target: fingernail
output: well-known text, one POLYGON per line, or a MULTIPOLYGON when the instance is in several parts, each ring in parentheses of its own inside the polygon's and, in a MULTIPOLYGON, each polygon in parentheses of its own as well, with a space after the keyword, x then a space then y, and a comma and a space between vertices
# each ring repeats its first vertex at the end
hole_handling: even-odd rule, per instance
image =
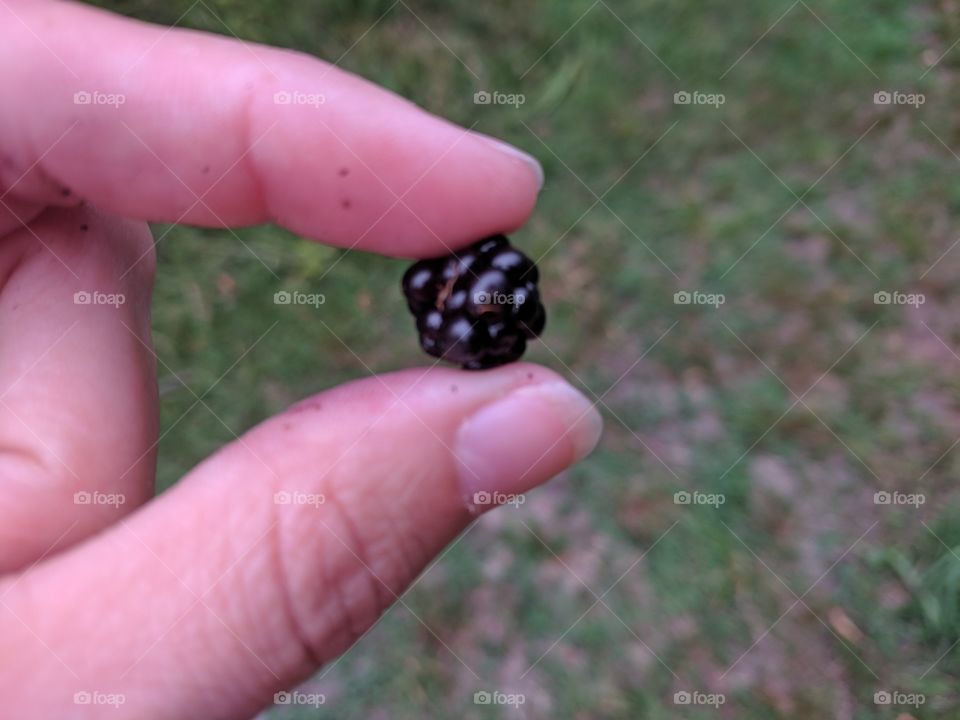
POLYGON ((491 136, 480 133, 474 133, 479 137, 500 151, 512 157, 525 163, 535 175, 538 183, 538 190, 542 189, 545 177, 543 168, 539 161, 531 155, 511 145, 491 136))
POLYGON ((567 467, 587 456, 597 446, 602 430, 602 419, 592 403, 567 383, 550 382, 540 385, 524 386, 480 409, 462 424, 457 434, 455 448, 462 494, 470 508, 482 509, 506 503, 522 502, 522 493, 545 482, 567 467))

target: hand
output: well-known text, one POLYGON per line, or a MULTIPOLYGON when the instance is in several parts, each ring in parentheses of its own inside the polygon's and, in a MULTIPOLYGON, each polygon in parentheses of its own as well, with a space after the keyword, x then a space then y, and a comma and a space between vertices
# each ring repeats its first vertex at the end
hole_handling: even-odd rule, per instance
POLYGON ((591 451, 600 433, 600 417, 586 400, 549 370, 524 363, 482 373, 421 368, 360 381, 303 401, 213 454, 166 494, 151 501, 159 420, 148 305, 155 261, 147 220, 224 227, 275 221, 300 234, 336 245, 409 257, 440 254, 488 234, 521 226, 533 208, 542 176, 533 159, 489 138, 458 128, 371 84, 310 57, 191 32, 153 27, 72 4, 0 0, 0 279, 0 689, 5 715, 12 717, 246 718, 352 644, 443 546, 491 502, 541 483, 591 451), (91 305, 75 293, 102 293, 91 305))

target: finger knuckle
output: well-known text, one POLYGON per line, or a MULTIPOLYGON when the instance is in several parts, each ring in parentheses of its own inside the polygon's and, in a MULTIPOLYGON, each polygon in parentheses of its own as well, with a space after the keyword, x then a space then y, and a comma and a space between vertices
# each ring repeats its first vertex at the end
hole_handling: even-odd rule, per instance
POLYGON ((318 508, 301 507, 290 508, 283 528, 280 552, 281 575, 294 633, 307 656, 319 664, 342 652, 355 642, 397 598, 423 561, 417 543, 397 532, 397 524, 384 503, 372 503, 370 497, 358 498, 357 493, 362 491, 358 483, 340 484, 334 481, 324 484, 322 505, 318 508), (313 562, 297 562, 304 557, 315 558, 313 562))

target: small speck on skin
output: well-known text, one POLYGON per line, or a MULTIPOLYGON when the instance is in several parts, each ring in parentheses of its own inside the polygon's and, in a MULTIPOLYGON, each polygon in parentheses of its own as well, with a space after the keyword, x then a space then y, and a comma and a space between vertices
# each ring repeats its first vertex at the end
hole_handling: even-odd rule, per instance
POLYGON ((289 431, 293 428, 292 423, 286 422, 282 426, 284 431, 289 431))
POLYGON ((349 168, 345 167, 341 167, 339 170, 338 175, 341 177, 345 177, 350 173, 349 168))
POLYGON ((80 230, 83 232, 87 232, 89 230, 89 226, 86 224, 81 224, 80 226, 80 230))
POLYGON ((72 193, 73 192, 69 189, 71 188, 63 187, 60 192, 61 192, 61 196, 65 197, 69 197, 72 193))
POLYGON ((206 175, 210 172, 211 168, 209 165, 205 165, 202 169, 202 174, 206 175))
POLYGON ((457 393, 458 391, 458 387, 455 383, 454 385, 451 385, 451 393, 457 393))
POLYGON ((343 199, 341 202, 341 207, 345 210, 347 210, 351 208, 352 204, 351 200, 347 199, 343 199))
POLYGON ((532 372, 528 372, 527 374, 527 378, 528 380, 532 380, 534 379, 534 375, 532 372))

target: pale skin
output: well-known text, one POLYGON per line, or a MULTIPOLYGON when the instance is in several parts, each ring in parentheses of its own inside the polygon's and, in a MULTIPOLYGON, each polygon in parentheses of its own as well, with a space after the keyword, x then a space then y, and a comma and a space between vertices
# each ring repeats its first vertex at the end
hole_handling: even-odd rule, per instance
POLYGON ((188 31, 154 27, 74 4, 0 0, 0 578, 0 701, 10 717, 248 718, 353 644, 416 576, 476 515, 468 489, 526 492, 589 453, 599 434, 599 420, 588 406, 575 418, 551 402, 582 403, 553 371, 525 363, 476 374, 432 366, 367 378, 305 400, 221 448, 160 497, 153 500, 158 429, 157 364, 150 342, 150 294, 156 264, 148 220, 218 227, 276 222, 311 240, 402 257, 442 255, 475 239, 521 226, 533 210, 542 177, 531 162, 316 58, 188 31), (506 404, 481 422, 481 410, 514 396, 526 431, 497 442, 481 428, 510 421, 506 404), (74 304, 74 292, 94 290, 127 298, 118 307, 74 304), (277 104, 276 91, 323 94, 322 106, 277 104), (76 704, 76 692, 122 694, 122 705, 76 704), (75 92, 120 93, 123 104, 76 104, 75 92), (77 505, 76 492, 123 496, 122 504, 77 505), (277 491, 325 498, 321 505, 277 504, 277 491))

